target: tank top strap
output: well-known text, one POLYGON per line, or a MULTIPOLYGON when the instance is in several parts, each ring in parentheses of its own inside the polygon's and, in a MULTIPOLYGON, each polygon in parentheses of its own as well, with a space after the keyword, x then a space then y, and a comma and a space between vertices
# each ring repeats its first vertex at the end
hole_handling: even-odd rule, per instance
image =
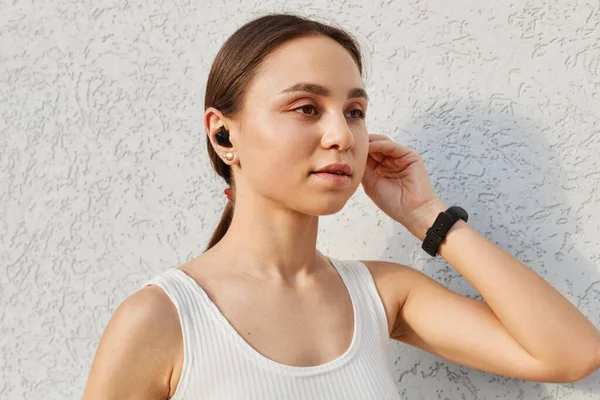
POLYGON ((182 333, 184 355, 181 376, 175 394, 170 400, 187 399, 186 387, 193 378, 192 374, 200 367, 199 361, 206 357, 215 357, 211 350, 206 348, 206 334, 211 332, 214 322, 205 298, 198 290, 194 281, 182 271, 176 268, 171 268, 155 276, 143 284, 142 288, 152 284, 161 288, 167 295, 177 310, 182 333))
POLYGON ((334 259, 336 263, 339 267, 338 271, 346 277, 346 281, 353 287, 351 288, 358 298, 359 308, 362 313, 361 319, 364 321, 372 321, 371 326, 375 326, 377 331, 372 333, 377 335, 381 345, 385 347, 385 353, 387 353, 387 346, 389 339, 387 317, 384 306, 376 286, 374 279, 367 266, 362 262, 358 260, 340 260, 334 259))
MULTIPOLYGON (((192 315, 194 319, 203 314, 201 308, 206 305, 204 297, 199 295, 195 282, 182 271, 176 268, 171 268, 155 276, 143 284, 141 288, 152 284, 161 287, 173 303, 178 311, 180 319, 184 319, 183 323, 187 323, 192 315)), ((181 328, 189 328, 189 324, 181 328)))

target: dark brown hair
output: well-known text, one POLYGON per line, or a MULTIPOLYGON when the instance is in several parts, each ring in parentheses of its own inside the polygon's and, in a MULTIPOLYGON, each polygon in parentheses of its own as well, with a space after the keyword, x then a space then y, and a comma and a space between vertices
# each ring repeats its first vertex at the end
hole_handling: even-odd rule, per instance
MULTIPOLYGON (((246 90, 264 59, 279 46, 293 39, 309 36, 327 36, 336 41, 348 51, 355 61, 362 76, 363 71, 361 50, 357 40, 345 30, 292 14, 269 14, 248 22, 232 34, 223 45, 214 59, 208 78, 205 97, 205 110, 210 107, 217 108, 226 118, 235 118, 241 112, 246 90)), ((223 162, 212 146, 210 139, 207 135, 207 149, 213 168, 235 192, 232 170, 230 166, 223 162)), ((233 203, 228 202, 217 227, 211 238, 205 252, 222 239, 231 224, 234 212, 233 203)))

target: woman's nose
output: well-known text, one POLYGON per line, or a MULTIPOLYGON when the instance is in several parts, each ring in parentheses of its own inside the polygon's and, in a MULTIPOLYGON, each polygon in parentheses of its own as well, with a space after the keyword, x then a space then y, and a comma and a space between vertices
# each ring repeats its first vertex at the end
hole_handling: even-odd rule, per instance
POLYGON ((341 115, 329 120, 328 124, 324 125, 324 130, 321 142, 323 147, 328 149, 332 147, 337 147, 341 151, 345 151, 351 149, 354 145, 354 135, 344 115, 341 115))

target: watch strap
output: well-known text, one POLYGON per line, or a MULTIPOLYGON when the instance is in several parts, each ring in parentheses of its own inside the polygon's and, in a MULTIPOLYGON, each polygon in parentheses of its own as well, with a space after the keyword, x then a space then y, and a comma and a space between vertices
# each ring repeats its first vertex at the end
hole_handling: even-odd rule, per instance
POLYGON ((440 212, 432 226, 428 230, 424 241, 422 247, 427 253, 433 257, 435 257, 439 248, 439 247, 444 240, 448 232, 455 223, 460 219, 463 219, 466 223, 468 220, 468 214, 464 209, 458 206, 453 206, 444 212, 440 212))

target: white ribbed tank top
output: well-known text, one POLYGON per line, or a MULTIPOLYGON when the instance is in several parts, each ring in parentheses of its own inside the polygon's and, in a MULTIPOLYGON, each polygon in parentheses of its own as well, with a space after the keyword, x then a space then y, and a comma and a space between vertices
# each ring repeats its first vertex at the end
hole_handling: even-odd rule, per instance
POLYGON ((387 318, 373 279, 365 264, 359 261, 345 261, 329 258, 346 286, 352 301, 355 322, 353 337, 349 348, 338 358, 321 365, 304 367, 286 365, 267 358, 252 347, 241 337, 196 281, 177 268, 170 269, 158 275, 143 285, 153 284, 161 287, 174 304, 178 312, 183 336, 184 359, 181 377, 172 400, 236 400, 240 399, 333 400, 377 400, 400 399, 389 365, 387 318))

